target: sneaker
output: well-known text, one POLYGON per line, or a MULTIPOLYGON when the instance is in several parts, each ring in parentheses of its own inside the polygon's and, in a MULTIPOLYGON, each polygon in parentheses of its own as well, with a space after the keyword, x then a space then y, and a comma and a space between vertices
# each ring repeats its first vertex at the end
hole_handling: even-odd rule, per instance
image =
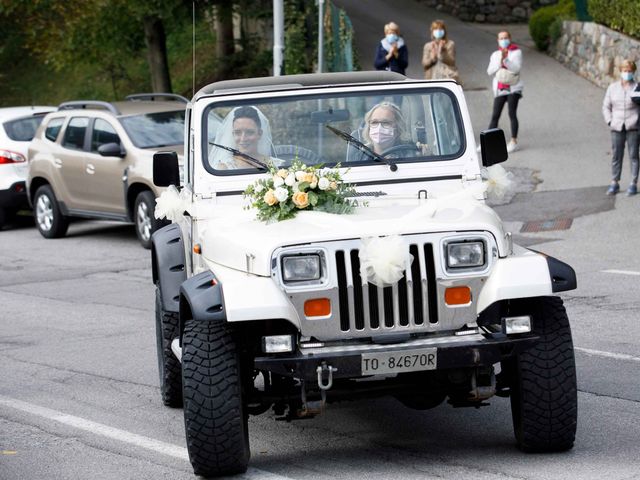
POLYGON ((507 146, 507 152, 510 153, 511 153, 519 149, 519 147, 517 143, 516 142, 510 141, 507 146))
POLYGON ((626 192, 626 196, 632 196, 637 194, 637 188, 636 184, 630 184, 626 192))
POLYGON ((613 195, 617 194, 619 191, 619 184, 615 183, 611 184, 606 192, 606 194, 610 196, 613 195))

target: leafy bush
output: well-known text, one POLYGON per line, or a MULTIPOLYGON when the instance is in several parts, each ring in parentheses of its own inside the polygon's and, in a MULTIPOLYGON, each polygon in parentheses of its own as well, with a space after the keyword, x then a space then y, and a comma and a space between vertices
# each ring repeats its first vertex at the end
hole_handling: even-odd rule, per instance
POLYGON ((640 8, 638 8, 638 0, 617 0, 614 2, 610 0, 589 0, 588 7, 588 11, 595 22, 603 24, 613 29, 630 36, 640 38, 640 8))
MULTIPOLYGON (((544 51, 548 49, 551 40, 552 32, 555 39, 559 38, 557 23, 563 20, 576 19, 576 10, 574 0, 561 0, 556 4, 538 9, 531 17, 529 23, 529 31, 538 49, 544 51), (556 25, 552 31, 552 26, 556 21, 556 25)), ((638 0, 627 0, 631 2, 638 0)))

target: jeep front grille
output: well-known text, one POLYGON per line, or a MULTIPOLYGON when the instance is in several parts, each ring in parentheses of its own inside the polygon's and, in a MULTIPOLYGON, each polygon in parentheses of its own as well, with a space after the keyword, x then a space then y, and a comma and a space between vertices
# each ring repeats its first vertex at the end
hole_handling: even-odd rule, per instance
POLYGON ((382 331, 422 329, 438 322, 438 315, 433 247, 431 243, 409 244, 409 251, 413 258, 410 270, 405 271, 404 277, 395 285, 383 288, 378 287, 363 279, 360 274, 359 250, 355 249, 336 250, 335 259, 337 272, 340 319, 340 328, 342 332, 369 331, 374 334, 382 331))

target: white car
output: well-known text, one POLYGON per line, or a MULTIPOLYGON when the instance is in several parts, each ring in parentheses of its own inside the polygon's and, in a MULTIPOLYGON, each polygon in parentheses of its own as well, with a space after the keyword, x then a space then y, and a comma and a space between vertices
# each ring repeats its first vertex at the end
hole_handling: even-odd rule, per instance
POLYGON ((45 114, 55 110, 55 107, 43 106, 32 106, 28 107, 12 107, 0 109, 0 154, 0 228, 2 228, 8 219, 20 209, 28 206, 25 183, 28 169, 27 156, 28 146, 33 137, 45 114))
POLYGON ((187 106, 183 180, 176 152, 155 153, 153 182, 164 190, 155 211, 174 221, 152 236, 152 269, 156 292, 156 329, 162 402, 171 407, 183 406, 187 449, 195 473, 207 477, 245 472, 250 456, 247 417, 272 410, 279 419, 294 420, 319 415, 333 402, 391 395, 410 408, 429 409, 446 402, 455 407, 482 407, 494 396, 510 397, 515 439, 520 450, 537 452, 566 450, 573 446, 577 422, 577 386, 570 323, 559 293, 576 288, 575 271, 560 260, 516 245, 498 216, 484 200, 508 185, 508 175, 499 163, 508 159, 504 135, 498 128, 481 132, 481 155, 477 155, 475 138, 462 87, 452 80, 412 80, 391 72, 351 72, 222 81, 203 88, 187 106))

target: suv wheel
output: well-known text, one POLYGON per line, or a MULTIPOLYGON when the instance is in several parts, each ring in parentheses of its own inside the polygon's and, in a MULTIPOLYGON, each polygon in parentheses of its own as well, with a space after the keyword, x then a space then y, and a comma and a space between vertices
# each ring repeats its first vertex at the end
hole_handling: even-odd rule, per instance
POLYGON ((171 343, 179 334, 179 318, 177 313, 169 312, 164 311, 162 307, 162 295, 159 287, 156 287, 156 306, 155 304, 156 326, 157 353, 161 392, 163 402, 165 406, 174 407, 182 407, 182 388, 181 367, 180 363, 171 350, 171 343))
POLYGON ((43 237, 48 238, 58 238, 62 237, 66 234, 69 224, 68 218, 62 214, 53 191, 49 185, 43 185, 37 189, 34 198, 34 215, 36 226, 43 237))
POLYGON ((186 323, 182 345, 182 377, 185 426, 188 452, 195 474, 207 477, 242 473, 246 471, 250 456, 248 437, 248 418, 243 398, 240 362, 235 342, 229 329, 224 324, 200 323, 192 320, 186 323))
POLYGON ((140 242, 145 249, 151 249, 151 234, 162 226, 162 222, 154 217, 155 203, 155 196, 151 191, 147 190, 137 194, 134 206, 134 220, 136 228, 136 233, 140 242))
POLYGON ((526 452, 545 452, 562 451, 572 448, 574 442, 577 423, 577 387, 574 352, 569 322, 562 300, 557 297, 543 297, 540 301, 538 312, 534 317, 534 332, 540 335, 540 340, 535 346, 521 353, 507 365, 512 374, 511 405, 515 435, 518 447, 526 452))

